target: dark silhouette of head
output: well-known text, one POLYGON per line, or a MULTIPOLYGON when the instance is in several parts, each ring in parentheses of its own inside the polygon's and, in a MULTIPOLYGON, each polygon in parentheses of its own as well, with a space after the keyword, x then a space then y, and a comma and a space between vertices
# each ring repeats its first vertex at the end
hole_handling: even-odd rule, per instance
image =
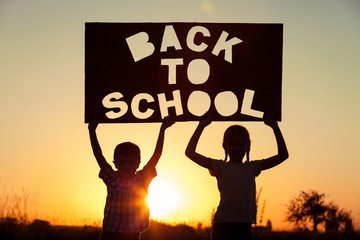
POLYGON ((246 154, 246 161, 249 162, 249 154, 251 142, 250 139, 250 135, 247 129, 244 127, 240 125, 232 125, 226 129, 225 134, 224 132, 223 144, 222 144, 225 151, 225 161, 226 161, 229 154, 230 154, 230 161, 232 160, 231 157, 232 152, 230 151, 236 151, 236 154, 237 153, 241 152, 242 156, 241 159, 242 161, 242 157, 246 154))
POLYGON ((140 148, 135 144, 131 142, 124 142, 117 145, 114 151, 114 163, 116 168, 122 171, 128 171, 134 174, 136 170, 139 166, 141 157, 140 156, 140 148))

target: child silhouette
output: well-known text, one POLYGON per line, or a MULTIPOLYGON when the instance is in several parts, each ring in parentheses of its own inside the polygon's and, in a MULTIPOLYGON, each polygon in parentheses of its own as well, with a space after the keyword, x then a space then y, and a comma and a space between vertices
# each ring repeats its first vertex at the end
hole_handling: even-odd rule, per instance
POLYGON ((256 193, 255 178, 259 175, 261 171, 271 168, 279 164, 288 158, 288 153, 284 139, 277 123, 264 115, 264 123, 272 128, 277 142, 278 154, 266 159, 254 161, 250 161, 249 157, 250 145, 250 139, 248 131, 245 127, 238 125, 231 126, 225 131, 222 145, 225 151, 225 161, 208 158, 196 152, 196 147, 201 134, 206 126, 212 123, 209 114, 201 119, 186 148, 186 156, 199 165, 208 169, 212 175, 216 177, 220 196, 220 202, 213 219, 212 240, 252 239, 251 224, 256 222, 256 206, 255 197, 256 193), (242 161, 246 154, 246 162, 242 161), (226 162, 228 156, 230 161, 226 162))
POLYGON ((147 206, 146 201, 148 191, 148 187, 153 178, 157 175, 155 168, 162 153, 165 130, 174 123, 168 116, 164 120, 161 126, 154 153, 142 170, 137 171, 140 164, 140 150, 138 146, 130 142, 126 142, 118 144, 114 151, 114 164, 117 170, 115 172, 103 156, 96 134, 97 123, 90 123, 88 126, 91 144, 94 155, 100 168, 99 177, 103 180, 107 187, 107 195, 104 213, 103 226, 100 239, 105 240, 115 239, 134 240, 139 239, 141 232, 145 231, 149 226, 149 210, 147 206))

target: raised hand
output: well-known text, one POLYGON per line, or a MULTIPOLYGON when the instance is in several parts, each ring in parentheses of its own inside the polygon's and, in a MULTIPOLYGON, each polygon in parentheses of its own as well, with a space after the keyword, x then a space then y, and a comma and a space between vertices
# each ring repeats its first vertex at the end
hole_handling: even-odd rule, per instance
POLYGON ((164 130, 171 126, 175 123, 175 121, 172 117, 168 116, 166 117, 165 117, 162 123, 161 128, 162 129, 164 130))
POLYGON ((264 122, 266 125, 271 127, 272 128, 277 127, 278 125, 278 123, 270 118, 267 114, 264 114, 263 118, 264 122))
POLYGON ((204 128, 210 124, 211 124, 212 120, 209 112, 208 112, 204 114, 201 118, 199 122, 199 126, 204 128))
POLYGON ((98 123, 96 122, 92 122, 88 124, 88 129, 91 130, 96 130, 96 129, 98 125, 98 123))

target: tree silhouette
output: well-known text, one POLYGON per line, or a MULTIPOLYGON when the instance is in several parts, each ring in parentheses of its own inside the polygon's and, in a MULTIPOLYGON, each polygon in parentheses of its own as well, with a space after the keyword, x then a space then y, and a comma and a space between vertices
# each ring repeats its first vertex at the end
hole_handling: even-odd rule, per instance
POLYGON ((350 216, 350 212, 346 211, 342 209, 339 210, 338 206, 337 206, 332 203, 329 203, 327 207, 325 223, 325 228, 327 232, 332 231, 338 231, 341 226, 343 226, 344 230, 348 232, 353 230, 352 225, 352 221, 350 216))
POLYGON ((312 190, 307 191, 309 192, 301 191, 299 195, 292 199, 287 207, 286 217, 286 221, 294 222, 296 226, 301 226, 307 229, 308 222, 312 223, 314 232, 317 232, 317 228, 320 223, 325 223, 325 231, 338 231, 341 226, 346 231, 352 231, 352 221, 350 216, 350 212, 346 211, 343 209, 339 210, 338 206, 332 203, 333 202, 327 203, 325 201, 325 194, 312 190))
POLYGON ((288 206, 286 214, 286 220, 290 222, 294 222, 296 226, 302 225, 305 229, 309 221, 313 224, 313 231, 317 232, 318 223, 319 224, 325 221, 325 214, 327 210, 327 207, 324 200, 325 194, 313 190, 309 190, 309 192, 301 191, 299 195, 290 201, 290 203, 288 206))

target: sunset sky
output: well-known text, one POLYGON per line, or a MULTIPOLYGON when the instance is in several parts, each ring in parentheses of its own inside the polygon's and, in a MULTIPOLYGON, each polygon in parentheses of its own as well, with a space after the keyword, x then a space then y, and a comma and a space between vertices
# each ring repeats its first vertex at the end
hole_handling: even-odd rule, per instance
MULTIPOLYGON (((98 1, 0 0, 0 147, 0 205, 4 199, 4 195, 24 190, 31 195, 28 210, 33 216, 64 224, 80 224, 84 221, 101 221, 106 195, 106 187, 97 176, 99 169, 91 150, 87 126, 84 122, 84 40, 85 22, 206 22, 239 23, 284 23, 283 68, 283 92, 282 121, 279 125, 285 138, 290 155, 288 160, 275 168, 263 172, 257 179, 257 189, 262 188, 260 203, 266 200, 263 225, 269 218, 276 229, 283 229, 289 226, 284 220, 286 205, 299 191, 311 189, 326 193, 328 200, 351 212, 356 226, 360 226, 360 93, 360 2, 355 0, 288 1, 284 0, 262 1, 220 0, 186 0, 180 1, 164 0, 98 1)), ((157 168, 158 174, 151 186, 152 201, 159 202, 167 208, 157 210, 155 203, 152 212, 153 217, 166 222, 210 223, 212 211, 218 206, 219 196, 215 180, 208 172, 187 159, 184 154, 187 143, 196 127, 197 122, 180 122, 167 129, 163 154, 157 168), (164 199, 156 198, 159 187, 168 196, 164 199)), ((130 140, 139 145, 142 152, 142 165, 152 155, 160 124, 156 123, 138 124, 107 124, 98 126, 98 137, 106 158, 112 163, 113 150, 117 143, 130 140)), ((252 159, 261 159, 276 154, 275 139, 270 128, 261 123, 239 122, 250 130, 252 143, 251 154, 252 159)), ((198 151, 206 156, 220 159, 225 156, 221 145, 224 130, 235 122, 215 122, 205 129, 198 146, 198 151)))

